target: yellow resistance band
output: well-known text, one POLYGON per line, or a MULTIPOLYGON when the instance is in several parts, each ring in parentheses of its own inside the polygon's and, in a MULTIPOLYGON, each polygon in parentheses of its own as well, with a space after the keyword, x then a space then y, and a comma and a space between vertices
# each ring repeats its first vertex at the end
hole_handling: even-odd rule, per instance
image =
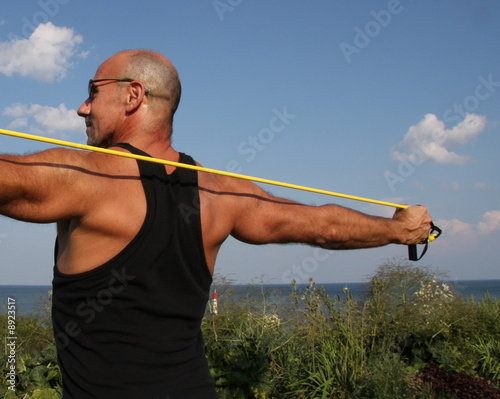
POLYGON ((42 142, 57 145, 114 155, 161 164, 184 168, 241 179, 278 186, 301 190, 321 194, 322 194, 382 205, 404 209, 408 206, 399 204, 381 201, 355 196, 317 189, 265 179, 223 171, 187 164, 150 157, 132 154, 98 147, 81 144, 55 139, 7 130, 0 129, 0 134, 42 142))

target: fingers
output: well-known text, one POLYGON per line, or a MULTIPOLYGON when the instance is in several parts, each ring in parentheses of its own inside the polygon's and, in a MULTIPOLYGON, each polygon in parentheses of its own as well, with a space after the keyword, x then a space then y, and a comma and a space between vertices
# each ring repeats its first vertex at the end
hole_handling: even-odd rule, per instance
POLYGON ((427 206, 416 205, 403 209, 399 209, 394 213, 394 218, 402 223, 404 230, 404 238, 403 243, 409 245, 425 243, 428 239, 430 230, 432 229, 432 219, 428 212, 427 206))

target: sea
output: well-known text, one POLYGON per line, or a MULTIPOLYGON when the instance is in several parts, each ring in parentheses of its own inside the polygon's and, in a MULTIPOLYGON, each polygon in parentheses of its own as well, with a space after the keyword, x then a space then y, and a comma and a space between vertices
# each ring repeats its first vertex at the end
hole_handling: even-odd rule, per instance
MULTIPOLYGON (((43 308, 47 309, 50 305, 51 293, 52 287, 45 285, 0 285, 0 312, 5 313, 8 305, 15 301, 16 315, 22 316, 36 313, 43 308)), ((456 281, 445 281, 452 289, 456 293, 475 300, 480 300, 486 295, 500 299, 500 280, 454 280, 456 281)), ((323 287, 330 297, 338 295, 342 297, 347 292, 357 299, 362 299, 366 293, 367 289, 366 283, 317 283, 315 287, 323 287)), ((274 297, 277 295, 289 296, 292 291, 292 286, 287 284, 265 284, 260 286, 250 285, 235 285, 231 287, 235 290, 241 292, 255 291, 271 293, 274 297)), ((299 284, 296 288, 300 291, 304 290, 309 286, 306 284, 299 284)))

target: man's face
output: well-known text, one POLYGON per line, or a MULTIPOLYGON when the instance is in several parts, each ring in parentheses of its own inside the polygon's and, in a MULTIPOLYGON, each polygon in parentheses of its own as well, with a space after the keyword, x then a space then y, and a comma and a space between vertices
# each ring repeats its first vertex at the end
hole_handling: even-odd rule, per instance
POLYGON ((89 96, 78 110, 78 115, 85 118, 87 142, 90 145, 101 147, 107 147, 113 144, 116 131, 120 128, 125 113, 122 106, 123 85, 129 84, 126 82, 121 82, 117 80, 122 78, 119 73, 120 68, 118 62, 112 57, 103 63, 94 76, 93 80, 110 79, 96 82, 90 84, 89 96))

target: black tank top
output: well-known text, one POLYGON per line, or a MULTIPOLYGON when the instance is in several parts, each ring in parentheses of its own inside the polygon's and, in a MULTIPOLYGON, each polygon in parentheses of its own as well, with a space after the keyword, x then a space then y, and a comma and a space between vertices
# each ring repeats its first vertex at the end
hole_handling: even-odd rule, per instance
MULTIPOLYGON (((53 293, 53 325, 63 379, 64 399, 194 399, 217 398, 205 355, 200 326, 209 296, 209 290, 212 279, 207 267, 202 240, 197 171, 177 167, 173 174, 167 175, 164 165, 137 160, 147 202, 147 213, 140 231, 127 247, 112 259, 96 269, 76 275, 63 275, 54 266, 53 293)), ((148 156, 145 153, 127 144, 119 144, 133 153, 148 156)), ((191 157, 181 153, 180 162, 195 164, 191 157)), ((127 193, 123 192, 123 200, 127 201, 127 193)))

